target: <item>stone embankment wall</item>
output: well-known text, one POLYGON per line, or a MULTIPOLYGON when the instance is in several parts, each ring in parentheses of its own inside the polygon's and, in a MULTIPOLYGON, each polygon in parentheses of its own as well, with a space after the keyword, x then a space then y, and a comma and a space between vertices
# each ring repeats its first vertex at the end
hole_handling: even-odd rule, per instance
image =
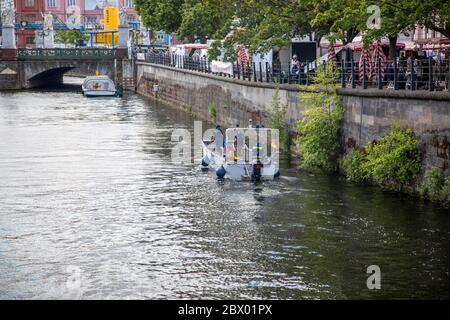
MULTIPOLYGON (((338 93, 343 96, 345 115, 343 127, 343 136, 345 148, 356 147, 362 148, 369 142, 378 138, 395 124, 406 126, 413 129, 419 140, 425 159, 424 164, 426 168, 433 165, 442 168, 446 175, 450 175, 450 92, 402 91, 370 89, 366 90, 352 89, 339 89, 338 93)), ((260 122, 265 123, 276 86, 270 83, 255 83, 231 78, 227 78, 198 72, 140 62, 137 65, 136 78, 138 93, 157 99, 188 111, 205 120, 215 122, 224 126, 247 125, 250 118, 255 123, 260 122), (213 119, 209 111, 213 106, 216 110, 217 118, 213 119)), ((286 120, 292 128, 305 109, 298 97, 300 89, 297 85, 279 85, 279 95, 282 103, 288 103, 286 120)))

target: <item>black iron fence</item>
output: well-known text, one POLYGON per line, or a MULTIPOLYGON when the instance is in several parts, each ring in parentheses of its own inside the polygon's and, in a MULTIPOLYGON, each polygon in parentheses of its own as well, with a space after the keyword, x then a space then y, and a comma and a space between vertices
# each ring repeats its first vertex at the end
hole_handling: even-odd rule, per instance
MULTIPOLYGON (((334 63, 334 72, 335 80, 342 88, 359 88, 366 89, 371 88, 401 90, 407 90, 450 91, 450 59, 444 60, 438 60, 430 58, 402 60, 398 59, 387 61, 339 61, 334 63)), ((232 64, 232 69, 228 72, 212 72, 211 66, 206 57, 196 57, 159 53, 144 53, 145 61, 152 63, 188 70, 211 74, 254 82, 309 85, 314 83, 314 75, 320 64, 324 64, 328 62, 304 62, 294 65, 247 62, 243 64, 236 63, 232 64)))

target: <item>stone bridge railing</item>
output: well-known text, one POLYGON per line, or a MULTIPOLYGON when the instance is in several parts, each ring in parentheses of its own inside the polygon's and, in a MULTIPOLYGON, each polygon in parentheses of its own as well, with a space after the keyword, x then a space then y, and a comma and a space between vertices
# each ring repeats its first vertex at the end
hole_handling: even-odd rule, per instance
POLYGON ((117 57, 117 49, 97 48, 56 48, 54 49, 17 49, 17 58, 20 60, 85 60, 93 60, 97 59, 101 60, 106 59, 113 59, 117 57))

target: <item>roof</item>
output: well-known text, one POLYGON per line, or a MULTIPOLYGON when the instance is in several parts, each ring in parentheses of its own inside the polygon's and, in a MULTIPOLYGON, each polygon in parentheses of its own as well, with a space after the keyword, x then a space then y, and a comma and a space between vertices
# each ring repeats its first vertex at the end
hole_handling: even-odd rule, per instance
POLYGON ((108 76, 104 75, 101 75, 97 76, 89 76, 85 78, 85 81, 90 80, 111 80, 108 76))

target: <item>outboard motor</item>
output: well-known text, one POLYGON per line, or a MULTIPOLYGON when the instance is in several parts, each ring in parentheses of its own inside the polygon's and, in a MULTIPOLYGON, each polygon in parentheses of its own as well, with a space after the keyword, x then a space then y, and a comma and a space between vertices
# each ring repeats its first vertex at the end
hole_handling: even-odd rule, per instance
POLYGON ((122 85, 118 84, 120 85, 117 85, 116 90, 116 96, 119 97, 123 97, 123 89, 122 85))
POLYGON ((253 165, 252 180, 256 182, 257 182, 261 181, 262 173, 263 164, 259 161, 257 163, 253 165))

